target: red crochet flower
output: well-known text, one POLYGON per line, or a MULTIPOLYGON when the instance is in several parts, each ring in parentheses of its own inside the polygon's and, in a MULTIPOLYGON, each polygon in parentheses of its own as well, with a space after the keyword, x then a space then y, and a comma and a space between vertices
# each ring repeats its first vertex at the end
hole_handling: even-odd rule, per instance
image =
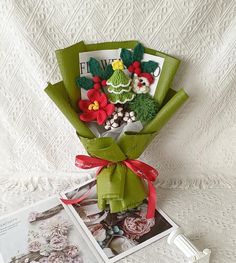
POLYGON ((89 122, 96 120, 99 125, 101 125, 106 121, 107 117, 111 115, 114 111, 116 107, 112 104, 108 103, 108 100, 106 94, 102 93, 99 91, 95 89, 90 89, 87 93, 88 99, 90 100, 80 100, 78 104, 79 108, 84 112, 80 114, 80 118, 82 121, 89 122))

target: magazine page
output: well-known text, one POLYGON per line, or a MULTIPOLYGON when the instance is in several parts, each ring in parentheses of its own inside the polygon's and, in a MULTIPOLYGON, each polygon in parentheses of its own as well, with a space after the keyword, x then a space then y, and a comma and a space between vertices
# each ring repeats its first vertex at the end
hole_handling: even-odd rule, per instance
POLYGON ((100 211, 97 204, 96 180, 92 180, 86 183, 68 191, 62 194, 62 198, 69 199, 81 199, 81 201, 74 205, 68 205, 69 209, 79 225, 82 227, 92 243, 105 262, 115 262, 128 255, 152 243, 169 234, 174 229, 178 227, 162 210, 156 210, 154 219, 146 219, 147 203, 145 202, 138 207, 125 212, 115 213, 110 213, 109 210, 100 211))
POLYGON ((0 219, 0 262, 3 263, 59 263, 97 263, 98 261, 87 244, 78 230, 73 224, 70 218, 61 204, 58 196, 56 196, 4 217, 0 219))

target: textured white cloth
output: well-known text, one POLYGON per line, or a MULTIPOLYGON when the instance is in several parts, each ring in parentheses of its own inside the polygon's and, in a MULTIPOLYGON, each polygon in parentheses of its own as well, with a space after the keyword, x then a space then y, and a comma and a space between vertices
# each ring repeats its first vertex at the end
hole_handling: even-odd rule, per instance
MULTIPOLYGON (((213 262, 236 262, 236 254, 232 247, 236 245, 234 224, 236 219, 235 211, 236 163, 236 86, 236 2, 232 0, 165 0, 161 1, 147 0, 128 0, 124 1, 112 0, 57 0, 53 1, 15 0, 0 0, 0 172, 0 212, 9 211, 19 207, 19 201, 24 199, 25 205, 68 186, 75 185, 80 179, 73 164, 75 154, 85 153, 72 127, 42 90, 46 81, 55 82, 61 80, 54 53, 56 49, 63 48, 84 39, 87 43, 107 41, 136 39, 148 46, 168 53, 181 59, 182 63, 173 83, 173 89, 185 88, 190 96, 190 100, 163 129, 143 155, 142 160, 156 166, 160 172, 159 185, 166 190, 161 190, 162 206, 196 241, 201 247, 208 246, 213 249, 213 262)), ((124 262, 184 262, 180 255, 178 255, 163 242, 152 246, 124 260, 124 262), (150 251, 155 247, 156 255, 150 251)))

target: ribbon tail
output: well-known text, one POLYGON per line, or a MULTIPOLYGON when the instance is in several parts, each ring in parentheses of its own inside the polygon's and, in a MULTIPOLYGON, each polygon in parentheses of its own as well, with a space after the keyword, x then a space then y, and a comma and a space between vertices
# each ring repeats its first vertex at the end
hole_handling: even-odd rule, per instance
POLYGON ((66 205, 72 205, 77 204, 82 201, 81 200, 80 198, 79 198, 77 199, 59 199, 66 205))
POLYGON ((77 204, 81 202, 89 196, 92 190, 92 188, 96 183, 96 182, 90 187, 91 188, 87 190, 89 191, 86 191, 83 195, 76 199, 60 199, 64 204, 69 205, 77 204))
POLYGON ((149 194, 148 195, 148 206, 146 218, 149 219, 154 218, 155 216, 156 204, 157 198, 156 191, 155 187, 151 181, 148 181, 149 194))
POLYGON ((98 168, 96 172, 96 178, 98 176, 101 171, 104 167, 105 166, 102 166, 98 167, 98 168))

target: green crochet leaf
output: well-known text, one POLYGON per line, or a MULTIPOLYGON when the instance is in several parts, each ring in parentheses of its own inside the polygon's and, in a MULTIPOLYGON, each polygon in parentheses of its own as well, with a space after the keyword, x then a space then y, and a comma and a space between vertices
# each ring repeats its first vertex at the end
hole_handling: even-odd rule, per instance
POLYGON ((136 96, 132 101, 128 103, 128 106, 131 111, 134 111, 137 118, 139 120, 142 122, 147 122, 152 120, 156 115, 158 111, 160 106, 158 104, 150 95, 151 94, 145 93, 147 94, 136 94, 136 96))
POLYGON ((102 73, 101 78, 105 80, 109 79, 112 75, 114 71, 111 64, 109 64, 102 73))
POLYGON ((133 61, 141 61, 143 57, 144 52, 144 48, 142 44, 140 43, 139 43, 134 47, 133 56, 133 61))
POLYGON ((122 48, 120 56, 124 64, 127 68, 132 64, 133 60, 133 55, 131 51, 127 49, 122 48))
POLYGON ((142 72, 151 73, 153 73, 156 69, 158 67, 158 63, 150 60, 151 61, 143 62, 142 61, 141 66, 142 72))
POLYGON ((92 80, 85 77, 80 77, 76 79, 76 82, 78 87, 82 87, 83 89, 88 90, 92 88, 93 88, 94 84, 92 80))
POLYGON ((99 62, 94 58, 90 58, 89 63, 88 61, 89 65, 90 71, 93 76, 97 76, 102 77, 102 75, 103 71, 99 62))

